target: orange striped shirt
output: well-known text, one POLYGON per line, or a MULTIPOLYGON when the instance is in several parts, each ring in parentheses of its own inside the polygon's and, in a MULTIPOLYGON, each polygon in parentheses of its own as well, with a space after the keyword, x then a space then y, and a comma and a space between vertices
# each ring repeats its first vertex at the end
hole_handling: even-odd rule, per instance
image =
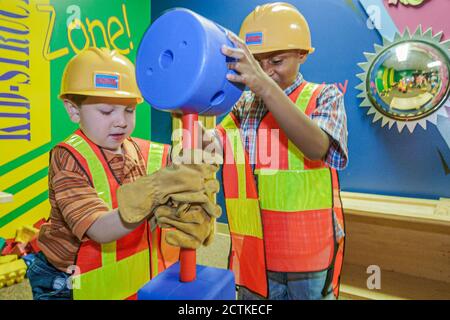
MULTIPOLYGON (((77 254, 82 242, 88 240, 86 232, 93 223, 102 215, 109 211, 108 207, 99 197, 90 183, 88 176, 72 154, 66 148, 56 146, 52 151, 49 168, 49 199, 51 206, 51 212, 48 222, 41 226, 38 241, 39 246, 51 264, 60 270, 66 272, 68 267, 75 264, 77 254)), ((146 175, 146 163, 141 153, 137 151, 138 159, 134 159, 130 155, 137 152, 127 152, 128 148, 138 148, 135 143, 123 143, 123 155, 113 153, 105 149, 101 149, 114 175, 121 185, 135 181, 138 177, 146 175)))

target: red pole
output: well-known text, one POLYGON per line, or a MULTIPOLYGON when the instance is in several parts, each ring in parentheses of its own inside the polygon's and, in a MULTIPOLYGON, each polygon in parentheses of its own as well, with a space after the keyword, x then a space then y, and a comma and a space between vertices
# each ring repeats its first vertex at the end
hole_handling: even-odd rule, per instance
MULTIPOLYGON (((196 278, 196 249, 189 249, 181 248, 180 257, 180 282, 193 282, 196 278)), ((183 149, 194 149, 198 147, 197 144, 198 133, 195 129, 195 124, 198 120, 198 114, 185 114, 182 116, 183 136, 182 143, 183 149)))

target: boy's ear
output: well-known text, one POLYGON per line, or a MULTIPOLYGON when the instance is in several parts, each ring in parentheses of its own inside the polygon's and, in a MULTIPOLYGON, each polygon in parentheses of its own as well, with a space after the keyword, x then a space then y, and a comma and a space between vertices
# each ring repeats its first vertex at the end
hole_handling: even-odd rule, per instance
POLYGON ((299 57, 299 61, 301 65, 302 64, 307 60, 308 54, 309 53, 302 52, 298 52, 299 57))
POLYGON ((65 99, 63 100, 64 106, 72 122, 77 123, 81 122, 80 121, 80 110, 78 106, 71 101, 67 99, 65 99))

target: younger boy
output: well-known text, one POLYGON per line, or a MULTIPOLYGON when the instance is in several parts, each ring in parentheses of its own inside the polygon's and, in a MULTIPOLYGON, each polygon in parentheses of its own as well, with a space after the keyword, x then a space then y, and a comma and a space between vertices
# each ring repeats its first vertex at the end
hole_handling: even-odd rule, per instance
MULTIPOLYGON (((171 165, 166 167, 169 151, 168 146, 129 137, 135 126, 135 107, 143 100, 136 84, 134 66, 128 59, 114 51, 106 49, 90 48, 81 52, 68 63, 64 72, 60 97, 72 122, 79 124, 79 129, 52 150, 49 169, 49 198, 51 205, 51 214, 48 222, 42 226, 38 240, 41 251, 27 272, 35 299, 119 299, 134 298, 138 289, 178 257, 177 249, 164 242, 165 237, 159 227, 153 230, 147 222, 157 207, 172 201, 185 202, 189 199, 195 199, 199 204, 211 207, 207 195, 215 187, 206 181, 204 165, 171 165)), ((201 214, 208 216, 202 208, 201 214)))

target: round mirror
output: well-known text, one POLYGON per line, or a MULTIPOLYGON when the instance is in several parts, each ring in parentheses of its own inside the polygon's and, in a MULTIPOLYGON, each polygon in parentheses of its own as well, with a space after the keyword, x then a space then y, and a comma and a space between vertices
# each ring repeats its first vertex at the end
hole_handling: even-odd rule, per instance
POLYGON ((388 117, 401 121, 416 120, 426 117, 438 109, 445 101, 449 93, 449 60, 447 54, 442 52, 440 48, 429 43, 417 40, 411 40, 397 43, 381 52, 373 61, 368 71, 368 76, 366 80, 366 93, 372 104, 379 112, 388 117))

